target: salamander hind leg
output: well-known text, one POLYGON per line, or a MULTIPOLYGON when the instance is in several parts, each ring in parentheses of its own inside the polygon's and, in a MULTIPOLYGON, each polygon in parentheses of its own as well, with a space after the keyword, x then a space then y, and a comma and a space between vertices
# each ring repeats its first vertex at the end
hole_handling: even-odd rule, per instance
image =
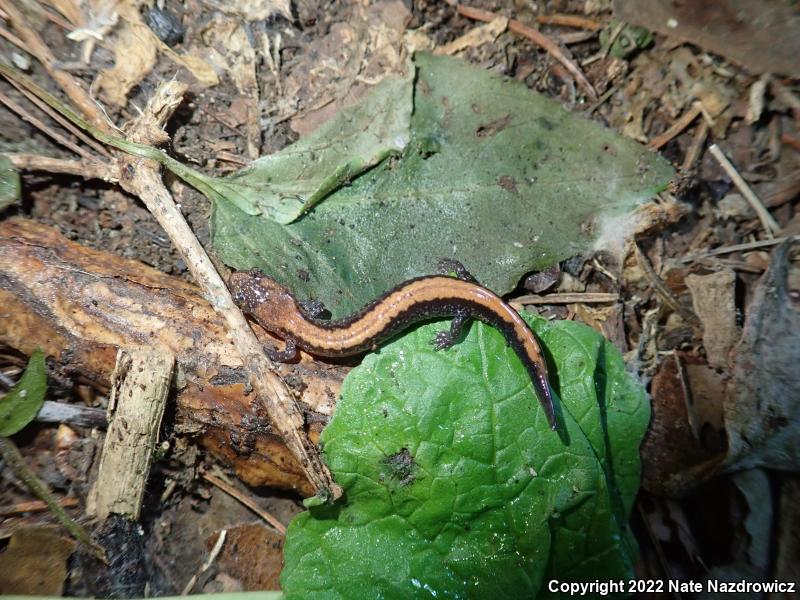
POLYGON ((450 348, 458 342, 462 335, 464 327, 470 320, 470 315, 466 311, 455 313, 454 317, 451 323, 449 331, 439 331, 430 342, 436 350, 442 350, 450 348))
POLYGON ((272 362, 289 362, 295 359, 297 355, 297 349, 295 341, 291 339, 286 339, 284 350, 280 351, 273 347, 268 346, 264 346, 264 351, 272 362))
POLYGON ((476 279, 469 273, 462 263, 456 260, 444 258, 439 260, 437 267, 437 272, 444 275, 452 273, 456 274, 457 278, 468 282, 477 283, 476 279))

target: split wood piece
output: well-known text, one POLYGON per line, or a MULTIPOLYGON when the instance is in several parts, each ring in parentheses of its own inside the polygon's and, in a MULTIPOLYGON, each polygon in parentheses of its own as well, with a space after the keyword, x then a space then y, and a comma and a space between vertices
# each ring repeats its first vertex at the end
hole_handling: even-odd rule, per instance
MULTIPOLYGON (((13 218, 0 222, 0 343, 29 355, 39 346, 57 363, 55 377, 89 384, 107 392, 119 347, 148 345, 163 348, 177 356, 176 432, 191 435, 214 456, 233 467, 238 477, 248 485, 278 487, 309 496, 315 492, 252 392, 241 358, 228 335, 224 322, 194 284, 164 274, 141 263, 84 247, 63 237, 56 229, 24 219, 13 218)), ((346 366, 322 363, 305 354, 298 363, 276 365, 278 375, 292 387, 304 415, 310 439, 314 441, 333 413, 346 366)), ((273 337, 257 328, 261 343, 280 344, 273 337)))
POLYGON ((171 353, 151 348, 130 349, 122 347, 117 354, 117 363, 112 379, 112 386, 108 409, 109 428, 103 445, 98 475, 88 495, 86 512, 103 520, 113 513, 134 521, 139 521, 141 505, 170 388, 176 359, 171 353))
MULTIPOLYGON (((509 19, 508 24, 509 30, 530 40, 545 50, 558 61, 571 73, 578 83, 586 92, 589 99, 595 103, 598 99, 597 92, 577 65, 567 55, 568 51, 562 50, 557 43, 534 28, 530 27, 515 19, 509 19)), ((484 10, 462 5, 457 6, 458 13, 470 19, 488 22, 495 20, 499 15, 484 10)))

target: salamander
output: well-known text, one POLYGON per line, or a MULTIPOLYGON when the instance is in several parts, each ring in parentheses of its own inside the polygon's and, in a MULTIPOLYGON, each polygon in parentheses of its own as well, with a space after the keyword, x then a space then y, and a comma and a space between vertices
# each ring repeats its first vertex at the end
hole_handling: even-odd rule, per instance
POLYGON ((378 345, 419 321, 445 317, 453 317, 449 331, 440 331, 431 342, 439 350, 449 348, 457 342, 464 326, 470 319, 478 319, 500 330, 525 367, 552 429, 556 429, 555 411, 548 381, 547 367, 537 338, 516 311, 490 290, 479 285, 457 261, 441 261, 440 271, 455 271, 458 276, 440 275, 423 276, 404 282, 347 318, 336 320, 320 319, 321 305, 299 303, 287 289, 258 270, 234 272, 228 280, 235 302, 264 328, 285 340, 285 350, 266 349, 271 359, 285 362, 294 358, 298 347, 312 354, 331 357, 348 356, 376 349, 378 345))

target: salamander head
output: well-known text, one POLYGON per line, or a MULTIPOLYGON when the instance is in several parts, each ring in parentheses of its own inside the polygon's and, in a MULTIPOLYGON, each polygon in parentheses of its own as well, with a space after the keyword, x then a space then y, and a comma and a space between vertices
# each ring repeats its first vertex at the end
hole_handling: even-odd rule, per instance
POLYGON ((234 300, 239 307, 246 313, 253 316, 261 325, 270 331, 274 331, 292 315, 297 313, 298 309, 294 299, 287 289, 265 275, 259 270, 255 269, 250 271, 235 272, 229 276, 228 285, 234 300))

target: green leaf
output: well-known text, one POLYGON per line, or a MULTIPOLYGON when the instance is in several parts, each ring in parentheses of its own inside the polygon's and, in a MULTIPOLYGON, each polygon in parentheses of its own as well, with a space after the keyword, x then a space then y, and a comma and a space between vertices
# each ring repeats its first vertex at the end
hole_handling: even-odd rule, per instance
POLYGON ((446 323, 426 324, 369 355, 345 380, 335 417, 321 435, 325 459, 346 495, 333 506, 315 507, 294 519, 287 534, 282 587, 288 598, 528 598, 547 596, 546 582, 626 579, 632 576, 637 547, 627 525, 639 481, 640 467, 638 449, 649 419, 649 404, 644 389, 625 372, 620 353, 597 333, 582 324, 528 318, 553 361, 552 380, 559 394, 561 433, 551 431, 522 364, 497 330, 475 322, 464 340, 448 351, 432 351, 430 340, 446 323))
POLYGON ((21 193, 21 187, 20 178, 12 162, 5 156, 0 155, 0 211, 19 200, 21 193))
POLYGON ((37 349, 31 356, 25 371, 20 379, 0 401, 0 437, 7 437, 16 433, 29 424, 40 410, 44 400, 47 384, 47 377, 44 352, 37 349))
MULTIPOLYGON (((259 268, 303 297, 322 300, 335 318, 351 313, 403 280, 433 272, 440 258, 458 258, 480 282, 502 295, 515 287, 523 273, 546 267, 590 248, 607 222, 618 222, 627 212, 666 185, 674 172, 661 157, 595 123, 566 112, 560 105, 528 90, 524 85, 452 58, 417 55, 413 94, 410 140, 400 156, 389 158, 329 194, 310 211, 288 225, 279 223, 265 215, 251 216, 240 210, 240 203, 216 197, 212 220, 213 244, 224 262, 238 269, 259 268)), ((285 149, 281 156, 300 152, 299 167, 271 174, 283 182, 310 177, 313 182, 332 177, 339 183, 336 169, 307 173, 315 158, 308 148, 324 145, 322 133, 285 149)), ((332 147, 341 145, 364 129, 357 105, 342 112, 324 134, 332 147)), ((386 99, 385 111, 390 115, 404 115, 406 96, 395 79, 377 87, 391 89, 393 93, 375 92, 376 97, 386 99)), ((248 170, 240 176, 267 182, 270 157, 258 161, 258 176, 248 170)), ((390 138, 372 145, 379 148, 395 147, 390 138)), ((347 164, 341 152, 334 152, 334 164, 347 164)), ((366 99, 369 110, 374 110, 374 100, 366 99)))

